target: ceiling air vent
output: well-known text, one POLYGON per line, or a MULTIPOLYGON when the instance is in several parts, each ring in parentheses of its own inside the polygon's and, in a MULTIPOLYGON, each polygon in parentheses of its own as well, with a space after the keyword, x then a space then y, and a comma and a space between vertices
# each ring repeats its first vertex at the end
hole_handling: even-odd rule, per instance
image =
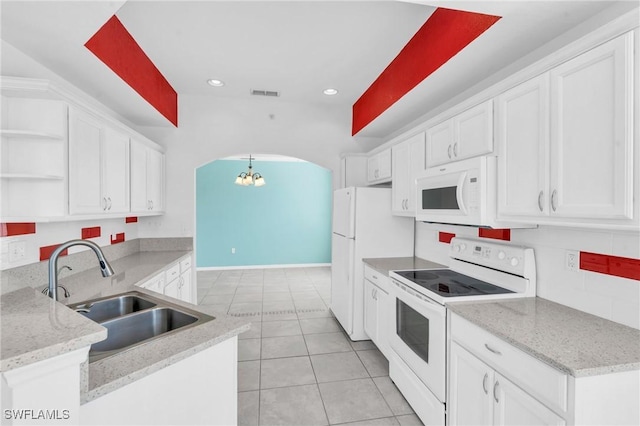
POLYGON ((261 90, 251 89, 251 95, 256 96, 278 97, 280 96, 280 93, 277 91, 261 90))

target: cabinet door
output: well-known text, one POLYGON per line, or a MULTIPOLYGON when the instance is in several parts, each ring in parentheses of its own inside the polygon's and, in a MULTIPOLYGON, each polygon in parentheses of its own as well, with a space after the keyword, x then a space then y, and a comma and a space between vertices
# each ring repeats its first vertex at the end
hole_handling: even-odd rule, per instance
POLYGON ((494 400, 494 425, 508 426, 517 425, 529 425, 533 426, 544 425, 564 425, 566 421, 511 382, 499 374, 495 372, 495 381, 492 390, 492 396, 494 400))
POLYGON ((377 332, 378 328, 378 304, 376 296, 377 287, 369 281, 365 279, 364 282, 364 328, 365 332, 371 339, 374 343, 378 343, 378 336, 377 332))
POLYGON ((130 198, 131 212, 144 212, 150 209, 147 196, 147 148, 141 143, 132 140, 130 147, 130 198))
POLYGON ((492 385, 494 381, 494 371, 476 357, 454 342, 451 342, 449 381, 449 403, 448 407, 449 419, 449 425, 491 425, 493 421, 492 385))
POLYGON ((390 148, 383 151, 378 154, 379 179, 383 179, 387 180, 392 177, 392 154, 390 148))
POLYGON ((460 160, 490 153, 493 151, 493 101, 489 100, 470 109, 454 117, 455 137, 452 149, 452 155, 455 160, 460 160))
POLYGON ((167 284, 164 288, 164 295, 170 297, 177 299, 179 299, 179 290, 180 278, 177 278, 167 284))
POLYGON ((103 185, 103 196, 107 201, 107 212, 114 213, 128 212, 130 203, 129 192, 129 136, 107 127, 104 132, 104 137, 102 147, 103 185))
POLYGON ((150 210, 156 212, 164 210, 164 154, 158 151, 151 149, 147 149, 147 196, 150 203, 150 210))
POLYGON ((408 155, 409 175, 407 185, 407 194, 406 209, 410 216, 415 216, 416 212, 416 177, 425 170, 425 133, 423 132, 414 136, 406 142, 409 144, 408 155))
POLYGON ((551 70, 551 214, 566 217, 583 217, 609 219, 632 219, 633 186, 633 133, 632 129, 633 33, 628 33, 595 48, 551 70))
POLYGON ((379 171, 379 160, 377 155, 368 158, 367 163, 367 178, 368 182, 374 182, 378 179, 379 171))
POLYGON ((427 130, 426 135, 426 160, 427 168, 452 161, 453 156, 454 127, 452 118, 427 130))
POLYGON ((89 115, 74 109, 70 109, 69 148, 69 214, 98 213, 105 211, 107 206, 106 198, 102 196, 101 179, 101 145, 103 129, 101 122, 89 115))
POLYGON ((179 292, 179 299, 189 303, 193 303, 192 299, 193 295, 192 281, 191 276, 191 271, 187 271, 182 273, 180 277, 179 292))
POLYGON ((498 212, 501 217, 522 216, 534 217, 548 214, 547 191, 548 184, 549 104, 549 93, 548 74, 543 74, 500 95, 497 99, 497 139, 499 152, 498 163, 498 212))
POLYGON ((410 171, 409 163, 410 159, 409 152, 409 145, 406 141, 392 146, 392 157, 393 163, 392 168, 393 172, 392 181, 392 213, 396 215, 407 215, 407 201, 409 193, 409 187, 408 187, 410 171))

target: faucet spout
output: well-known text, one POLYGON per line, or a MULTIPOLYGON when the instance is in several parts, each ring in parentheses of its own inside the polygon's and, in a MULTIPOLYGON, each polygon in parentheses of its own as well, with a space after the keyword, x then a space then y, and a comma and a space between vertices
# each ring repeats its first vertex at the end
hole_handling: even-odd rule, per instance
POLYGON ((106 259, 100 247, 92 241, 84 240, 70 240, 57 247, 50 257, 49 262, 49 295, 53 300, 57 300, 57 289, 58 285, 57 282, 58 278, 57 264, 60 254, 69 247, 79 245, 86 246, 92 249, 98 258, 100 268, 103 277, 108 277, 113 275, 114 271, 106 259))

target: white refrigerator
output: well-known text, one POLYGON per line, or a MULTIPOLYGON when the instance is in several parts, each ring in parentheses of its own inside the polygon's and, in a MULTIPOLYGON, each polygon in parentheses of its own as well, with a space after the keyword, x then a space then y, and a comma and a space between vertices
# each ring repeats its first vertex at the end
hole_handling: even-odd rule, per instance
POLYGON ((334 191, 333 210, 331 310, 351 339, 355 341, 369 339, 364 330, 364 269, 363 258, 378 258, 414 256, 414 231, 415 219, 408 217, 391 216, 391 188, 351 187, 334 191))

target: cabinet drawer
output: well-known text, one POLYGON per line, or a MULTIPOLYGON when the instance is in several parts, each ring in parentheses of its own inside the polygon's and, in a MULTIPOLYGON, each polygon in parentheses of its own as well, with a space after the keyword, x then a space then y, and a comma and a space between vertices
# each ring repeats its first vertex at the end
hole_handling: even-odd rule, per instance
POLYGON ((567 409, 567 387, 568 379, 567 375, 538 360, 485 330, 454 314, 451 317, 451 333, 452 339, 468 350, 537 399, 559 413, 565 413, 567 409))
POLYGON ((388 293, 389 292, 388 283, 388 277, 381 273, 366 265, 364 267, 364 274, 365 278, 388 293))
POLYGON ((180 261, 180 272, 183 273, 191 268, 192 260, 190 255, 189 257, 180 261))
POLYGON ((167 283, 169 283, 175 279, 180 275, 180 265, 181 264, 177 263, 166 270, 166 279, 167 283))

